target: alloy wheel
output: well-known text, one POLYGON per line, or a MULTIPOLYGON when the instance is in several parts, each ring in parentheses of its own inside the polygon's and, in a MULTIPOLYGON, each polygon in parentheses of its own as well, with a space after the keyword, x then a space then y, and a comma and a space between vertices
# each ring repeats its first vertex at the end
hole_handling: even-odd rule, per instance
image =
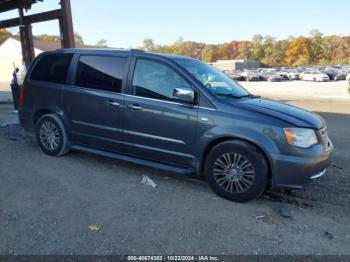
POLYGON ((247 158, 240 154, 236 153, 225 153, 218 157, 214 163, 213 170, 214 179, 219 186, 226 191, 230 193, 238 193, 238 194, 246 192, 251 187, 254 182, 255 178, 255 171, 251 162, 247 158))
POLYGON ((53 151, 57 149, 60 143, 61 138, 60 133, 57 127, 53 122, 49 121, 46 121, 41 124, 39 132, 40 140, 40 142, 45 149, 49 151, 53 151))

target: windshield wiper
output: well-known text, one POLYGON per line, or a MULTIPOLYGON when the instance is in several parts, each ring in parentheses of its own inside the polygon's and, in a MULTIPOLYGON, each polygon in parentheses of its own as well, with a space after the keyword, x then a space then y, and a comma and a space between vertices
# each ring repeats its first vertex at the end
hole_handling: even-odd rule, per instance
POLYGON ((262 96, 259 96, 251 94, 246 94, 248 95, 244 95, 240 97, 254 98, 259 98, 262 96))
POLYGON ((228 97, 238 99, 242 98, 242 96, 235 95, 230 93, 215 93, 215 95, 220 96, 228 97))

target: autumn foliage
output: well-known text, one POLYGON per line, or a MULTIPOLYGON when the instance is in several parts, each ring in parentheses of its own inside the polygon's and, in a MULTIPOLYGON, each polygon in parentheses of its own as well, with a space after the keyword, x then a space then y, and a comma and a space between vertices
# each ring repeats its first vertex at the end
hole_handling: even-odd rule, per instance
POLYGON ((185 41, 181 38, 173 44, 169 45, 155 45, 152 39, 145 39, 141 48, 145 50, 150 51, 169 53, 183 55, 201 59, 207 62, 213 62, 218 60, 239 59, 248 59, 257 60, 268 66, 279 66, 283 65, 296 66, 314 64, 350 64, 350 36, 345 37, 334 35, 328 36, 324 36, 317 30, 313 30, 308 37, 292 37, 282 40, 277 40, 273 37, 269 36, 254 35, 251 41, 233 41, 226 43, 214 45, 189 41, 185 41))
MULTIPOLYGON (((257 34, 249 41, 235 41, 219 44, 208 44, 192 41, 185 41, 181 37, 171 45, 157 45, 151 38, 146 38, 140 48, 144 50, 151 51, 189 56, 209 62, 213 62, 219 60, 242 59, 250 59, 259 61, 268 66, 279 66, 284 65, 295 66, 313 64, 350 64, 350 36, 338 36, 336 35, 324 36, 317 30, 312 30, 308 37, 289 37, 288 39, 280 40, 268 35, 264 36, 257 34)), ((49 35, 35 36, 36 39, 51 41, 60 41, 59 36, 49 35)), ((11 35, 7 30, 0 30, 0 44, 11 35)), ((83 46, 83 39, 78 33, 74 33, 77 46, 83 46)), ((106 40, 102 39, 95 46, 107 46, 106 40)))

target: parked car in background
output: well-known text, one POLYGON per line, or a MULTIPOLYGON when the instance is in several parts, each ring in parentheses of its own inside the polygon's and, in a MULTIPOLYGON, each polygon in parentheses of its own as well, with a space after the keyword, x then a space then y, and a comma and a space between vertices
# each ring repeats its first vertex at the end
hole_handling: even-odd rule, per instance
POLYGON ((278 70, 277 73, 281 76, 282 80, 289 80, 288 73, 288 69, 284 69, 282 70, 278 70))
POLYGON ((233 80, 237 81, 241 81, 244 80, 242 76, 241 77, 242 71, 225 71, 227 72, 223 72, 233 80))
POLYGON ((300 74, 300 80, 311 81, 315 81, 322 82, 329 81, 329 76, 319 71, 313 70, 314 71, 310 70, 311 71, 305 71, 300 74))
POLYGON ((249 81, 257 81, 261 80, 260 77, 259 72, 257 70, 249 69, 245 69, 241 74, 242 80, 249 81))
POLYGON ((269 69, 265 69, 261 70, 260 74, 259 74, 261 79, 267 81, 271 82, 275 82, 282 81, 282 77, 276 69, 271 68, 269 69))
MULTIPOLYGON (((39 146, 44 153, 51 156, 60 156, 71 150, 77 150, 184 174, 205 177, 213 190, 219 195, 230 200, 241 202, 248 201, 258 196, 267 188, 301 188, 320 176, 324 175, 329 164, 333 147, 328 137, 326 122, 318 115, 296 107, 255 96, 214 67, 195 59, 181 56, 149 53, 136 50, 96 49, 62 49, 55 51, 42 53, 34 60, 20 89, 19 119, 23 128, 34 132, 39 146)), ((50 160, 46 157, 41 165, 50 160)))
POLYGON ((287 76, 289 80, 299 80, 300 72, 295 69, 289 69, 287 72, 287 76))
POLYGON ((332 66, 328 66, 330 67, 326 67, 321 71, 326 74, 327 74, 330 80, 345 80, 346 76, 346 72, 339 68, 332 66))

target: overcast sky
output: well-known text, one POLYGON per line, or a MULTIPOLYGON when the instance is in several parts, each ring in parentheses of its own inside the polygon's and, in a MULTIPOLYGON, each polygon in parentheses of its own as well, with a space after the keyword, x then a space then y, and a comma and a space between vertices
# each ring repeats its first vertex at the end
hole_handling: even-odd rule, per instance
MULTIPOLYGON (((232 40, 250 40, 254 34, 271 35, 281 39, 290 36, 307 35, 313 29, 318 29, 325 35, 335 34, 342 35, 350 35, 350 0, 344 0, 256 0, 164 0, 100 0, 96 1, 86 0, 71 0, 74 30, 80 33, 87 44, 94 44, 102 38, 106 39, 109 46, 118 47, 135 47, 140 46, 144 38, 153 38, 157 44, 171 44, 181 36, 186 40, 190 40, 208 43, 220 43, 232 40)), ((33 34, 59 34, 59 29, 56 21, 33 24, 33 34)), ((44 3, 35 4, 29 14, 50 10, 58 8, 59 0, 44 0, 44 3)), ((13 11, 0 14, 0 20, 14 17, 18 13, 13 11)), ((16 28, 10 30, 16 33, 16 28)))

